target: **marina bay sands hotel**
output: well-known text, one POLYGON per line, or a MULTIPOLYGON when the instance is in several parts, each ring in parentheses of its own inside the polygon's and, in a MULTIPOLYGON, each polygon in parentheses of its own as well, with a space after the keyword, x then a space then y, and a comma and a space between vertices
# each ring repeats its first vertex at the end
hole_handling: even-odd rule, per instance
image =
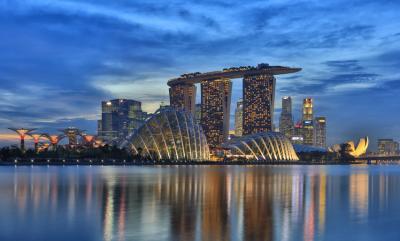
POLYGON ((179 77, 168 81, 171 106, 195 114, 196 84, 200 83, 201 87, 201 125, 210 146, 218 147, 227 140, 229 131, 231 98, 232 84, 231 79, 243 78, 243 135, 254 134, 272 130, 272 124, 274 108, 275 82, 276 80, 274 75, 286 74, 298 72, 302 68, 293 68, 278 66, 270 66, 267 64, 260 64, 256 67, 237 67, 225 69, 218 71, 202 73, 197 72, 195 73, 184 74, 179 77))

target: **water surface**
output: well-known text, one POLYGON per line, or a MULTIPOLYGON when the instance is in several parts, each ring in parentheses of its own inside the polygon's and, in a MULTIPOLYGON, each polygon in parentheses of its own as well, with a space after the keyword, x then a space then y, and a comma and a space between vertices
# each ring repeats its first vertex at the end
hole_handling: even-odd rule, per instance
POLYGON ((224 240, 400 240, 400 166, 225 166, 117 167, 39 167, 0 167, 0 240, 75 240, 133 240, 137 241, 224 240))

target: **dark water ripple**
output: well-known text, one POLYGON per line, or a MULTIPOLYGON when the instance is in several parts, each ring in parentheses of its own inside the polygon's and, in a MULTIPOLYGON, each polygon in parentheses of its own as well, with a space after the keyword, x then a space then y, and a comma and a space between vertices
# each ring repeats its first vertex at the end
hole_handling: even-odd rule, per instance
POLYGON ((132 167, 0 167, 0 240, 86 240, 184 241, 191 240, 334 240, 400 240, 400 166, 228 166, 132 167))

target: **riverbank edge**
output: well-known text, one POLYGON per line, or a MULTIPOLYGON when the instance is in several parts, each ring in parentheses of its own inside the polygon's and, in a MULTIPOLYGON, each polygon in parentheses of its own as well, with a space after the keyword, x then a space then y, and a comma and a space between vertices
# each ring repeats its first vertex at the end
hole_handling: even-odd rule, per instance
POLYGON ((182 161, 178 162, 162 161, 143 161, 109 160, 80 160, 76 159, 76 160, 31 160, 2 161, 0 159, 0 166, 78 166, 145 166, 188 166, 221 165, 239 165, 237 166, 244 165, 351 165, 368 164, 364 161, 360 161, 340 162, 319 162, 297 161, 282 161, 276 162, 254 161, 238 161, 232 162, 210 161, 182 161))

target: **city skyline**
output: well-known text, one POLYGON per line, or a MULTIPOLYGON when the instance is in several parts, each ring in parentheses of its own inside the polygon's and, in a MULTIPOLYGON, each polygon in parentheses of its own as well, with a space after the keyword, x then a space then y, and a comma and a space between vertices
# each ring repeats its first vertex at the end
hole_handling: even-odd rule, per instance
MULTIPOLYGON (((59 128, 65 126, 75 126, 94 134, 100 111, 98 103, 102 100, 117 98, 135 99, 142 102, 144 111, 154 112, 161 101, 168 102, 168 90, 166 81, 183 73, 194 71, 204 72, 227 67, 267 62, 304 68, 299 74, 277 77, 276 107, 280 106, 279 101, 283 95, 293 96, 294 120, 298 120, 302 98, 311 97, 315 100, 315 113, 329 118, 328 145, 354 139, 366 135, 371 138, 372 149, 376 149, 376 140, 380 138, 399 138, 392 133, 399 133, 398 115, 389 110, 398 109, 399 103, 393 100, 400 89, 399 76, 396 69, 399 65, 398 41, 400 37, 398 15, 396 11, 397 3, 393 1, 383 4, 373 1, 345 1, 351 8, 343 10, 341 0, 333 3, 297 2, 255 2, 245 6, 221 1, 213 3, 197 3, 194 8, 175 0, 172 7, 159 5, 159 15, 144 15, 153 5, 139 2, 119 5, 100 1, 93 2, 60 1, 56 3, 45 1, 8 1, 0 4, 2 37, 0 43, 1 56, 0 75, 0 88, 3 92, 0 105, 0 145, 15 143, 5 141, 13 135, 6 127, 59 128), (340 17, 350 11, 358 14, 347 15, 346 22, 340 17), (375 16, 377 11, 385 12, 385 16, 375 16), (227 13, 223 16, 217 14, 222 8, 227 13), (249 16, 245 18, 234 18, 236 14, 249 16), (289 26, 284 32, 280 30, 282 26, 289 26), (134 50, 126 51, 134 46, 134 50)), ((231 130, 236 101, 241 97, 241 84, 234 80, 231 104, 231 130)), ((278 123, 280 108, 275 108, 274 123, 278 123)))
POLYGON ((400 164, 400 103, 397 99, 400 92, 400 0, 155 0, 0 0, 0 218, 0 241, 28 240, 91 241, 179 241, 354 240, 372 241, 400 240, 398 228, 400 164))
MULTIPOLYGON (((228 140, 229 132, 232 128, 231 113, 232 79, 238 79, 242 78, 243 87, 242 91, 243 103, 242 123, 243 135, 256 134, 262 132, 273 131, 273 122, 274 104, 276 75, 295 73, 301 71, 301 68, 295 68, 280 66, 275 66, 264 63, 261 63, 256 66, 245 66, 225 68, 221 71, 213 71, 205 73, 198 72, 181 74, 180 77, 169 80, 168 82, 170 98, 170 105, 174 108, 188 112, 195 116, 196 88, 195 84, 200 84, 201 88, 201 105, 200 122, 210 145, 216 147, 220 145, 228 140)), ((235 112, 234 129, 236 129, 237 120, 235 112)))

